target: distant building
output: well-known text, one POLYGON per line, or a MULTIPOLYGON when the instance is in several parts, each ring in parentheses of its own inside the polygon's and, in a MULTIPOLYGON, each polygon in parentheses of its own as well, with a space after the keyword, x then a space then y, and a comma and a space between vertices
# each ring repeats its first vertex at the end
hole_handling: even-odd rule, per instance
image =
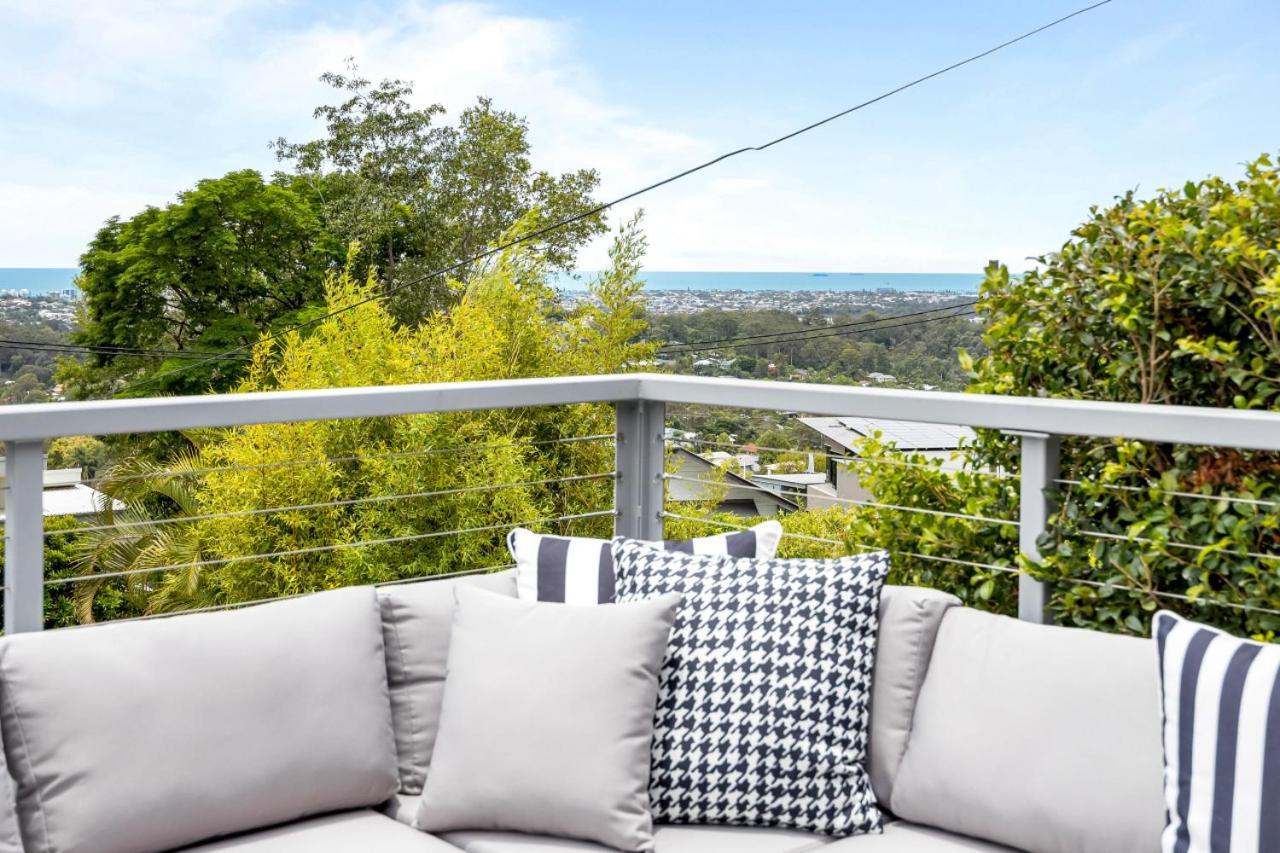
MULTIPOLYGON (((81 482, 81 471, 77 468, 62 469, 45 469, 43 484, 43 513, 44 517, 59 516, 71 516, 79 520, 86 520, 93 517, 111 501, 112 508, 118 511, 126 508, 123 502, 111 499, 105 494, 81 482)), ((7 490, 0 488, 0 522, 4 521, 5 498, 7 490)), ((0 487, 5 486, 5 477, 0 473, 0 487)), ((3 470, 3 460, 0 460, 0 470, 3 470)))
POLYGON ((722 450, 718 450, 707 453, 704 458, 716 465, 734 471, 744 477, 760 469, 758 454, 746 452, 733 454, 722 450))
POLYGON ((810 486, 807 491, 809 508, 819 508, 838 504, 840 500, 868 500, 872 496, 860 483, 856 472, 851 470, 847 462, 834 457, 857 457, 861 440, 879 432, 883 441, 893 443, 899 451, 939 460, 941 470, 960 470, 963 461, 956 452, 975 438, 976 434, 967 427, 944 424, 849 416, 845 417, 800 417, 800 421, 817 433, 830 454, 827 465, 827 483, 810 486))
POLYGON ((682 447, 675 447, 674 451, 675 475, 681 479, 668 480, 668 504, 678 513, 680 503, 694 503, 717 499, 717 510, 746 518, 755 517, 766 517, 799 510, 799 505, 796 501, 770 491, 762 491, 755 482, 722 467, 711 460, 682 447))
POLYGON ((803 472, 801 473, 763 473, 752 475, 751 482, 755 485, 769 490, 781 496, 798 503, 807 503, 810 489, 823 486, 829 482, 827 472, 803 472))

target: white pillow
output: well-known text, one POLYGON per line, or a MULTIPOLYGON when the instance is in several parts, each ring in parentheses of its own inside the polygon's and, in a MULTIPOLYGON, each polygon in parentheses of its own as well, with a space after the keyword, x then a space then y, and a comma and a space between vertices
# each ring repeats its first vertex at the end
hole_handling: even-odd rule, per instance
POLYGON ((1153 630, 1159 653, 1164 725, 1165 787, 1168 822, 1162 837, 1161 851, 1212 853, 1246 850, 1267 851, 1280 849, 1280 715, 1280 646, 1251 642, 1163 611, 1154 618, 1153 630))
MULTIPOLYGON (((580 537, 566 537, 538 534, 523 528, 517 528, 508 535, 508 547, 516 563, 518 597, 523 600, 583 604, 612 603, 615 597, 615 575, 609 540, 580 537)), ((742 558, 773 559, 783 531, 780 522, 770 520, 745 530, 686 540, 668 540, 643 544, 668 551, 702 555, 718 555, 742 558)))

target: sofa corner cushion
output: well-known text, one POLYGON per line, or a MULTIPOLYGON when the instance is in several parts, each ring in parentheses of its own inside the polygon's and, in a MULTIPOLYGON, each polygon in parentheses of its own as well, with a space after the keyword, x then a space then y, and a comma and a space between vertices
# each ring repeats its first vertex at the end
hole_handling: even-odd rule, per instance
POLYGON ((400 794, 421 794, 437 734, 457 585, 473 586, 511 597, 517 595, 514 569, 500 572, 385 586, 378 591, 382 615, 386 662, 398 767, 400 794))
POLYGON ((379 611, 374 591, 366 587, 333 591, 240 610, 8 637, 0 642, 0 724, 17 790, 19 816, 27 848, 42 851, 156 851, 330 811, 375 805, 395 792, 395 761, 379 611))
POLYGON ((458 853, 457 848, 443 840, 414 830, 372 811, 362 810, 328 815, 222 839, 186 849, 183 853, 357 853, 361 851, 375 851, 379 853, 458 853))
POLYGON ((931 588, 887 585, 882 591, 879 612, 879 623, 871 699, 869 757, 869 775, 878 801, 886 807, 891 800, 893 784, 906 747, 920 687, 927 671, 937 631, 945 611, 961 603, 955 596, 931 588))
POLYGON ((1156 853, 1165 819, 1162 792, 1163 762, 1154 644, 1149 640, 1077 629, 1035 625, 966 608, 951 608, 942 620, 889 807, 901 818, 1039 853, 1105 850, 1111 853, 1156 853))

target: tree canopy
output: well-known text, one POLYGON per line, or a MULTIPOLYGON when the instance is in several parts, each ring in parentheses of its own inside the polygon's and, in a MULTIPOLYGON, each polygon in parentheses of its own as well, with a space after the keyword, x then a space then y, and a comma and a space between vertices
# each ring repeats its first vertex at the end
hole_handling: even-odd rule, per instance
MULTIPOLYGON (((274 322, 285 322, 322 296, 325 273, 340 256, 340 244, 325 232, 307 201, 289 189, 265 183, 257 171, 245 170, 198 182, 194 189, 179 194, 177 201, 162 208, 150 207, 128 220, 112 219, 100 230, 81 259, 80 287, 84 294, 82 323, 71 339, 81 345, 213 352, 249 343, 274 322)), ((181 386, 162 386, 159 390, 201 390, 234 377, 236 362, 223 362, 183 374, 181 386)), ((111 375, 157 363, 152 357, 98 355, 94 365, 112 367, 111 375)), ((96 376, 72 373, 82 389, 91 387, 96 376)))
MULTIPOLYGON (((192 361, 191 355, 250 346, 260 335, 316 318, 323 303, 325 277, 342 265, 345 248, 354 241, 363 247, 352 273, 362 279, 373 270, 397 322, 414 325, 457 297, 446 276, 426 277, 433 270, 451 268, 451 278, 465 282, 486 268, 460 264, 487 247, 516 222, 525 222, 528 232, 591 208, 598 176, 587 169, 556 175, 533 167, 526 121, 483 98, 460 114, 455 124, 444 124, 441 105, 413 106, 411 84, 393 79, 373 84, 352 72, 322 75, 342 99, 314 111, 325 131, 319 139, 298 143, 279 138, 271 145, 282 164, 291 167, 266 179, 251 169, 201 181, 164 207, 150 207, 128 219, 113 217, 100 229, 81 258, 84 309, 73 341, 84 345, 169 350, 179 353, 98 353, 83 364, 66 362, 61 377, 73 397, 109 396, 131 387, 144 394, 228 391, 246 374, 247 358, 192 361)), ((529 244, 549 268, 569 268, 579 246, 605 229, 603 215, 585 217, 529 244)))
MULTIPOLYGON (((137 613, 240 602, 331 587, 461 571, 505 563, 504 526, 544 521, 541 528, 609 536, 611 514, 573 521, 544 522, 566 516, 612 510, 613 447, 600 439, 559 443, 559 439, 608 435, 614 430, 611 406, 585 405, 547 409, 442 413, 389 418, 258 425, 186 434, 192 450, 160 464, 143 457, 120 466, 101 487, 127 504, 123 512, 106 509, 103 521, 116 527, 86 534, 79 543, 80 568, 86 572, 141 571, 125 578, 80 583, 80 615, 91 619, 103 593, 130 601, 137 613), (161 565, 181 568, 147 574, 161 565)), ((635 221, 618 232, 609 268, 589 284, 594 298, 567 312, 546 282, 547 260, 527 246, 506 251, 468 283, 454 281, 455 305, 412 328, 397 323, 378 299, 377 276, 355 277, 352 263, 325 283, 326 306, 338 312, 304 335, 295 332, 259 346, 237 391, 286 390, 620 372, 653 356, 653 344, 640 343, 639 261, 645 244, 635 221)))
MULTIPOLYGON (((346 241, 357 240, 366 248, 360 273, 377 265, 382 286, 390 289, 461 262, 485 248, 516 221, 525 219, 535 230, 591 208, 599 177, 594 170, 582 169, 557 176, 533 167, 526 120, 498 108, 486 97, 460 113, 456 126, 438 124, 445 111, 441 105, 413 106, 411 83, 389 79, 376 84, 359 76, 353 65, 347 74, 327 73, 321 78, 343 97, 340 103, 320 106, 313 115, 326 127, 323 137, 298 144, 280 137, 271 146, 281 161, 294 167, 276 180, 310 196, 328 231, 346 241)), ((592 215, 545 236, 538 244, 550 268, 569 269, 579 246, 605 229, 602 215, 592 215)), ((418 318, 449 300, 443 276, 397 290, 391 311, 403 321, 418 318)), ((461 267, 451 273, 465 280, 473 271, 461 267)))

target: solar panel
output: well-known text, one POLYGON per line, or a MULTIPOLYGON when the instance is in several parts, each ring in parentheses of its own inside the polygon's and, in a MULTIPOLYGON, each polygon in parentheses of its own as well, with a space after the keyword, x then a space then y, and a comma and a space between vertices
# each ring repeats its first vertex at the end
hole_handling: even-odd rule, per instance
POLYGON ((963 442, 971 442, 975 435, 968 427, 944 424, 858 417, 842 417, 837 420, 848 429, 862 436, 868 436, 877 432, 881 433, 883 440, 894 442, 899 450, 955 449, 963 442))

